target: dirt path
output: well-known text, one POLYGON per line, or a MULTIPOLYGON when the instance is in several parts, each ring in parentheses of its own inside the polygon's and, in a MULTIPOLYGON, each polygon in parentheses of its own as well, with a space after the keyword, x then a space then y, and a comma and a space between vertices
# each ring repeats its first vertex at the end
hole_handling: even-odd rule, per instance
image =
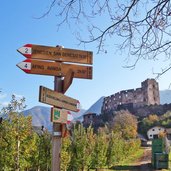
POLYGON ((114 170, 119 171, 154 171, 154 169, 152 169, 151 162, 151 147, 147 147, 149 148, 144 148, 144 153, 142 157, 136 161, 133 165, 121 166, 117 166, 113 168, 114 170))
POLYGON ((138 160, 135 164, 135 171, 155 171, 152 169, 151 162, 151 148, 144 148, 144 152, 143 156, 139 159, 138 160))

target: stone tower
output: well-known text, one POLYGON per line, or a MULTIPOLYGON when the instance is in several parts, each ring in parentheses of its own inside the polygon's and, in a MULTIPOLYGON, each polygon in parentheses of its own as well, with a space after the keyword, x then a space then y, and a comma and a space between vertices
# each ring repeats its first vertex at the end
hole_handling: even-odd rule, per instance
POLYGON ((147 105, 155 105, 155 104, 159 105, 160 103, 159 90, 159 86, 156 80, 154 79, 148 79, 144 81, 141 84, 142 89, 144 98, 144 104, 147 105))
POLYGON ((154 79, 147 79, 141 83, 141 87, 140 88, 125 90, 123 90, 112 95, 104 98, 103 104, 102 107, 102 113, 118 110, 118 107, 122 107, 122 108, 126 107, 127 109, 128 105, 130 107, 136 108, 141 107, 147 105, 155 105, 155 104, 159 105, 160 103, 159 90, 159 86, 156 80, 154 79))

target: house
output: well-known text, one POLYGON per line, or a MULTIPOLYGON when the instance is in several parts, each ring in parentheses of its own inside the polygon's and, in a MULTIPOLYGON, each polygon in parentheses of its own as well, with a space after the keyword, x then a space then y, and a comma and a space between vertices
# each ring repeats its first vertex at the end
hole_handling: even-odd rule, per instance
POLYGON ((147 131, 147 136, 149 140, 151 140, 157 138, 158 138, 159 134, 162 133, 166 132, 166 129, 163 127, 159 126, 155 126, 151 128, 147 131))

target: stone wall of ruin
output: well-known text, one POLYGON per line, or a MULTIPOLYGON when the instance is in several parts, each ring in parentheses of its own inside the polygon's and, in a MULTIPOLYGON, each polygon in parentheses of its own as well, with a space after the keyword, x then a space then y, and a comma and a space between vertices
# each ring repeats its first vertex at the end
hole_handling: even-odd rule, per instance
POLYGON ((133 104, 135 108, 147 105, 152 105, 156 104, 158 105, 160 104, 159 91, 159 87, 157 82, 153 79, 148 79, 141 83, 141 88, 131 89, 118 92, 110 96, 104 98, 102 109, 102 113, 103 113, 115 110, 117 109, 118 105, 129 104, 133 104))

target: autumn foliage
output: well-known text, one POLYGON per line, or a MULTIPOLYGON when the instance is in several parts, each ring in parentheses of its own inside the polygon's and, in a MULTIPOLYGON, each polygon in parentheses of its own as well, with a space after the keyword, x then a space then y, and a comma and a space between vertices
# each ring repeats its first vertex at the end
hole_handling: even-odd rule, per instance
MULTIPOLYGON (((71 131, 71 135, 66 137, 62 139, 61 162, 61 171, 85 171, 90 169, 103 168, 109 168, 118 164, 122 162, 127 158, 135 153, 139 149, 140 145, 139 139, 136 139, 136 123, 130 114, 126 113, 117 115, 114 120, 113 130, 106 126, 98 129, 99 130, 95 133, 92 127, 84 128, 82 124, 78 124, 74 125, 71 131), (124 125, 129 123, 129 125, 124 125)), ((31 122, 32 121, 30 116, 26 117, 20 112, 24 107, 25 100, 23 99, 20 101, 16 100, 14 95, 9 106, 2 110, 3 114, 3 119, 0 125, 0 166, 2 170, 9 171, 15 170, 18 171, 22 170, 31 171, 49 171, 51 168, 51 134, 46 130, 42 130, 39 133, 34 130, 33 129, 31 122)))

